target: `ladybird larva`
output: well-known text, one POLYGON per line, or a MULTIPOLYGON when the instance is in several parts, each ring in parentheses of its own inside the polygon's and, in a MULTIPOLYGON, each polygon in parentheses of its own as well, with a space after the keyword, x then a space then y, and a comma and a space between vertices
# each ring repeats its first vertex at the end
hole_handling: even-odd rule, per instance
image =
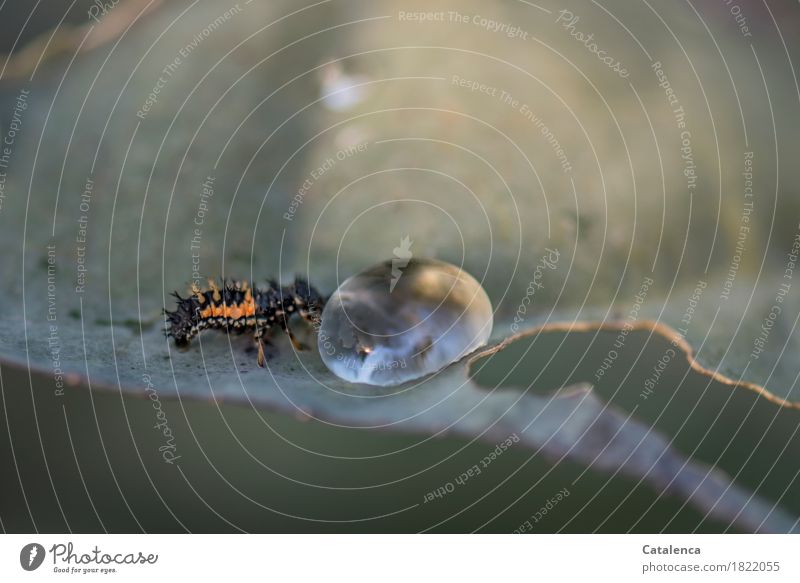
POLYGON ((168 337, 174 338, 176 346, 185 347, 204 329, 216 329, 231 333, 253 332, 253 337, 258 349, 258 365, 262 368, 265 364, 264 344, 268 342, 265 335, 276 325, 288 335, 294 347, 299 350, 305 349, 292 334, 288 321, 294 312, 312 324, 317 322, 325 302, 319 292, 304 279, 297 276, 291 285, 281 286, 271 280, 266 287, 256 287, 245 281, 222 282, 220 287, 214 280, 209 279, 207 288, 203 289, 194 284, 188 297, 181 297, 177 291, 172 294, 177 300, 177 308, 173 311, 164 310, 167 326, 165 332, 168 337))

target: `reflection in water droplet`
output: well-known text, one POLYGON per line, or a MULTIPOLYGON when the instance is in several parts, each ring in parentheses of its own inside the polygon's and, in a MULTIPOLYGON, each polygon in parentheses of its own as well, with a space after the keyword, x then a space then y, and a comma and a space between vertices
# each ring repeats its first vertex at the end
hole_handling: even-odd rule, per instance
POLYGON ((486 343, 491 333, 493 320, 492 306, 486 293, 474 278, 454 265, 431 259, 396 259, 379 263, 347 279, 334 293, 324 308, 318 340, 320 354, 327 367, 339 377, 348 381, 378 385, 395 385, 435 372, 486 343))

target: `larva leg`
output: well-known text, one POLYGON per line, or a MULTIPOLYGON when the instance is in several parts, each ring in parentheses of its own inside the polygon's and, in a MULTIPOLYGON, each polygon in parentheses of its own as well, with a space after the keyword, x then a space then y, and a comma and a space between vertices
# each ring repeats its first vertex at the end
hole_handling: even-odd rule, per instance
POLYGON ((255 341, 257 346, 258 352, 257 363, 260 368, 263 368, 265 365, 265 355, 263 345, 260 338, 256 338, 255 341))
POLYGON ((287 321, 284 319, 280 319, 280 325, 282 329, 289 337, 292 344, 297 351, 302 351, 307 350, 307 347, 297 340, 290 328, 287 321))

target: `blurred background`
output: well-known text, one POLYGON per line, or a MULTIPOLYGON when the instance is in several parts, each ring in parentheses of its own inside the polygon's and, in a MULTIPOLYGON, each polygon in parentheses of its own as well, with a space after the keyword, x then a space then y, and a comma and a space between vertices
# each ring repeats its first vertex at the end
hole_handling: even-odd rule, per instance
POLYGON ((0 520, 5 531, 498 531, 571 532, 792 530, 800 513, 798 410, 800 285, 794 280, 800 217, 798 81, 800 10, 796 4, 717 2, 663 6, 650 2, 447 2, 330 0, 316 3, 119 0, 0 4, 0 172, 2 259, 0 464, 0 520), (293 359, 285 342, 271 377, 259 376, 248 343, 210 339, 186 355, 171 352, 160 330, 169 292, 205 277, 283 278, 302 273, 327 294, 352 274, 385 258, 408 236, 414 254, 452 261, 480 279, 496 308, 493 344, 526 329, 531 335, 476 364, 399 395, 377 391, 384 410, 368 404, 370 391, 335 384, 314 353, 293 359), (480 475, 431 503, 424 496, 452 482, 517 430, 522 438, 480 475), (593 408, 581 422, 555 390, 590 382, 593 408), (147 375, 181 453, 179 464, 165 461, 147 375), (652 467, 623 454, 607 463, 603 452, 635 452, 658 439, 652 467), (548 249, 560 256, 532 294, 537 265, 548 249), (715 480, 732 486, 705 504, 693 495, 715 480), (461 394, 482 416, 469 424, 449 394, 461 394), (707 373, 691 367, 678 341, 690 344, 707 373), (704 476, 694 489, 680 480, 686 465, 704 476), (346 395, 364 397, 354 404, 320 388, 319 378, 346 395), (575 429, 566 445, 537 437, 575 429), (626 418, 651 431, 627 434, 626 418))

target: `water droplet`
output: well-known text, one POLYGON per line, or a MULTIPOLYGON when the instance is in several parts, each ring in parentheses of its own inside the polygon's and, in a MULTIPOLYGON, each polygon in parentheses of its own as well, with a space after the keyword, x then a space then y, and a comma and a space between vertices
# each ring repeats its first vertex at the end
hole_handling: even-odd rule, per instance
POLYGON ((323 311, 318 339, 320 353, 324 362, 333 373, 347 381, 377 385, 396 385, 437 371, 487 343, 492 330, 493 316, 491 303, 486 293, 476 279, 454 265, 433 259, 396 257, 368 268, 344 281, 327 303, 323 311))

